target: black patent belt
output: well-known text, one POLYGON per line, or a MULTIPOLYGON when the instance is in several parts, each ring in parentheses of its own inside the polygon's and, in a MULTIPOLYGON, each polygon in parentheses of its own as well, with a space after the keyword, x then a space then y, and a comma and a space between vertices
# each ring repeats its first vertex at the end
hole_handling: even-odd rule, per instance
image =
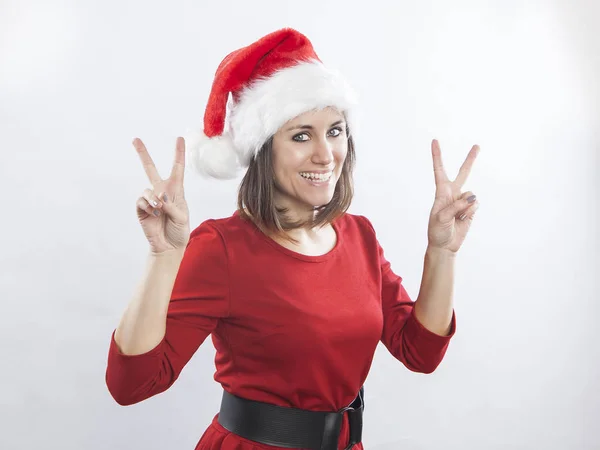
POLYGON ((330 412, 312 411, 275 405, 244 399, 231 394, 224 390, 218 421, 226 429, 240 436, 253 441, 274 446, 289 448, 301 448, 315 450, 337 450, 343 415, 347 411, 349 421, 350 435, 349 443, 345 450, 349 450, 354 445, 361 442, 362 434, 364 403, 364 385, 360 390, 355 400, 348 406, 336 412, 330 412))

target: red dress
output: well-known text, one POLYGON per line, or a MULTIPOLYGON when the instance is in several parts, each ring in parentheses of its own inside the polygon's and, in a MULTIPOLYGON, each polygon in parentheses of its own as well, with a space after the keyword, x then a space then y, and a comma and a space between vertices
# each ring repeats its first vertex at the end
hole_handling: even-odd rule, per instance
MULTIPOLYGON (((380 247, 371 223, 363 216, 346 214, 333 223, 338 239, 334 248, 322 256, 306 256, 287 249, 266 236, 237 213, 230 217, 205 221, 192 232, 177 276, 169 305, 165 337, 155 348, 142 355, 124 355, 119 351, 112 333, 105 380, 112 396, 121 405, 134 404, 166 390, 175 382, 182 369, 209 334, 216 349, 214 379, 227 391, 241 397, 277 405, 319 411, 336 411, 350 404, 367 378, 377 344, 380 340, 391 353, 411 371, 430 373, 438 366, 455 331, 455 315, 449 336, 439 336, 423 327, 413 315, 413 303, 402 284, 402 279, 393 272, 380 247)), ((281 448, 246 440, 228 431, 217 423, 217 413, 196 446, 196 450, 277 450, 281 448)), ((349 439, 348 419, 344 415, 338 449, 345 449, 349 439)), ((354 446, 352 450, 363 450, 362 443, 354 446)))

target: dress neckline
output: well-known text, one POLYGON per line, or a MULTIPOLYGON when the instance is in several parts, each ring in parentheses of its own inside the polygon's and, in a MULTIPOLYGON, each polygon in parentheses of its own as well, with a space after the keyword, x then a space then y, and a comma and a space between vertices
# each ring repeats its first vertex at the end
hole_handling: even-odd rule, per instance
POLYGON ((334 247, 324 254, 318 255, 308 255, 294 251, 282 245, 265 234, 249 219, 246 220, 242 219, 237 210, 235 214, 242 220, 247 221, 254 231, 262 239, 275 249, 286 255, 302 261, 311 262, 321 262, 327 260, 336 254, 342 244, 341 239, 341 234, 337 222, 339 218, 331 222, 332 227, 336 236, 336 241, 334 247))

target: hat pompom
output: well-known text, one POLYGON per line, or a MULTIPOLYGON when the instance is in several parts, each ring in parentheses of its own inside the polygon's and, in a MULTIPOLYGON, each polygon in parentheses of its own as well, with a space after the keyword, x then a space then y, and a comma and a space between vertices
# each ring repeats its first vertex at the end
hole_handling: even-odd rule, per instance
POLYGON ((219 136, 211 137, 206 136, 203 132, 189 132, 185 139, 187 152, 193 169, 199 174, 205 177, 210 177, 220 179, 232 179, 237 176, 239 168, 238 156, 229 132, 219 136))

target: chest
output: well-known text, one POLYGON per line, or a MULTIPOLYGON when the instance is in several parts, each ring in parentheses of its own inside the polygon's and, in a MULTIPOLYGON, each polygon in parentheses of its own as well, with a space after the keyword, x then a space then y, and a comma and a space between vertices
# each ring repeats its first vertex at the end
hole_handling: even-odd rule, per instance
POLYGON ((315 351, 346 352, 350 348, 368 343, 369 348, 376 344, 381 334, 383 323, 381 304, 381 290, 377 271, 367 254, 342 255, 330 260, 314 263, 303 261, 270 264, 267 271, 262 266, 260 258, 256 257, 252 264, 247 264, 244 276, 238 276, 239 282, 232 283, 236 290, 232 294, 232 314, 228 320, 230 333, 235 336, 234 342, 243 343, 245 351, 250 347, 256 348, 263 354, 268 353, 281 360, 303 356, 314 358, 315 351))

